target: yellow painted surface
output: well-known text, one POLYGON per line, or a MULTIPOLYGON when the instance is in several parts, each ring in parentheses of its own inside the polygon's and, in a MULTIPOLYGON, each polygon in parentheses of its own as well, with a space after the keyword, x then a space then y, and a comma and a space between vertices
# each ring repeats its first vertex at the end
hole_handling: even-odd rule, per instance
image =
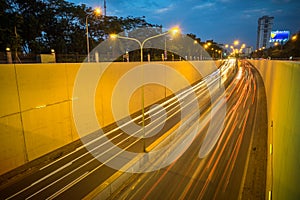
MULTIPOLYGON (((116 106, 120 106, 118 113, 121 117, 117 118, 113 117, 111 101, 112 103, 112 96, 114 89, 118 83, 119 79, 123 76, 129 71, 141 63, 135 62, 131 63, 111 63, 106 69, 102 75, 101 79, 99 81, 99 85, 96 92, 96 103, 95 101, 96 106, 96 110, 100 125, 105 126, 114 122, 115 121, 120 119, 126 115, 128 108, 119 105, 123 102, 124 99, 121 93, 118 99, 115 99, 121 103, 116 103, 116 106)), ((126 85, 124 85, 122 90, 127 90, 126 85)), ((134 107, 133 110, 137 111, 134 107)), ((137 81, 136 79, 132 81, 137 81)))
MULTIPOLYGON (((79 69, 80 69, 81 63, 66 63, 65 65, 66 73, 67 91, 67 95, 69 100, 72 100, 73 96, 71 95, 73 94, 74 82, 79 69)), ((71 121, 70 121, 72 136, 73 141, 79 139, 79 136, 76 129, 72 113, 72 103, 71 101, 69 105, 70 115, 71 121)))
POLYGON ((73 88, 75 79, 79 69, 80 69, 81 63, 66 63, 65 65, 66 75, 66 79, 68 95, 68 98, 71 98, 73 93, 73 88))
POLYGON ((56 104, 39 109, 35 109, 28 111, 22 113, 23 122, 24 126, 24 132, 28 154, 29 160, 32 160, 52 151, 69 143, 72 142, 71 122, 71 118, 69 110, 69 106, 70 102, 65 102, 56 104))
POLYGON ((299 85, 300 81, 300 62, 284 61, 275 61, 263 60, 261 61, 251 61, 254 66, 256 66, 263 78, 266 90, 268 110, 268 131, 270 143, 272 143, 273 175, 272 180, 272 199, 300 199, 299 182, 300 184, 300 175, 299 171, 300 167, 300 158, 299 154, 300 150, 300 120, 299 116, 300 110, 300 89, 299 85), (270 126, 273 122, 273 127, 270 126))
POLYGON ((22 111, 34 108, 40 106, 47 105, 68 100, 67 85, 66 73, 65 64, 16 64, 18 80, 20 97, 21 107, 22 111))
POLYGON ((25 163, 26 161, 26 155, 23 135, 22 130, 21 122, 20 118, 20 114, 16 114, 8 116, 1 118, 0 119, 0 164, 0 173, 3 173, 8 171, 9 170, 19 166, 25 163))
POLYGON ((14 65, 12 64, 8 64, 6 65, 0 65, 0 117, 8 115, 19 112, 18 95, 17 90, 17 86, 16 82, 14 65))

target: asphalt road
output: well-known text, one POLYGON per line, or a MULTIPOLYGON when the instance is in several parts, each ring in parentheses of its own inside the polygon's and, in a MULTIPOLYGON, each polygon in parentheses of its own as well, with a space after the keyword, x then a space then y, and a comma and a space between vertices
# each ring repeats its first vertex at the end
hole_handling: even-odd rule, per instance
MULTIPOLYGON (((236 70, 234 61, 228 61, 222 67, 222 82, 226 87, 225 94, 227 113, 226 111, 225 124, 219 138, 208 155, 203 158, 199 158, 199 152, 211 122, 209 115, 211 106, 218 105, 219 98, 214 103, 210 99, 211 95, 203 82, 196 83, 192 88, 182 91, 175 97, 171 97, 161 103, 166 112, 165 116, 160 109, 150 111, 148 107, 145 111, 145 133, 140 129, 132 128, 129 135, 120 129, 120 124, 123 128, 130 127, 130 123, 141 124, 142 117, 139 112, 132 116, 133 120, 124 119, 119 125, 113 124, 105 129, 107 138, 122 149, 137 153, 150 152, 163 147, 172 135, 172 130, 180 124, 186 124, 185 131, 197 123, 203 124, 200 130, 195 136, 182 155, 169 165, 153 172, 139 173, 126 173, 131 175, 112 191, 109 198, 114 199, 237 199, 241 196, 246 178, 253 138, 253 130, 256 123, 255 119, 260 111, 256 109, 259 102, 257 95, 257 81, 251 67, 243 62, 236 70), (189 90, 197 96, 201 114, 199 119, 194 113, 189 90), (182 111, 179 110, 182 101, 188 111, 186 116, 182 116, 182 111), (153 131, 158 133, 146 139, 140 138, 144 134, 151 134, 153 131), (167 117, 167 123, 160 126, 163 117, 167 117), (150 118, 154 115, 159 116, 154 120, 150 118)), ((107 184, 119 178, 118 171, 107 166, 124 153, 116 151, 108 144, 104 137, 99 137, 98 133, 94 133, 87 138, 88 148, 81 146, 68 154, 41 168, 36 172, 0 186, 1 199, 81 199, 85 197, 92 198, 92 192, 99 189, 99 185, 107 184), (98 161, 99 157, 106 160, 106 163, 98 161)), ((220 80, 216 78, 219 71, 206 78, 206 82, 210 84, 214 95, 218 95, 220 80)), ((143 168, 149 168, 163 163, 165 158, 163 154, 153 161, 144 163, 143 168)), ((185 134, 181 134, 173 143, 178 144, 185 142, 185 134)), ((131 166, 135 164, 132 158, 127 158, 122 165, 131 166)), ((260 189, 264 191, 265 187, 260 189)))

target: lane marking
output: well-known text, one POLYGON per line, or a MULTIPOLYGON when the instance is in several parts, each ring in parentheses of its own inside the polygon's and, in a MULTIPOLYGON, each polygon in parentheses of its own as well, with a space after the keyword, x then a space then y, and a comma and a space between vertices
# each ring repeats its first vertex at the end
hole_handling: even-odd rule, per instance
POLYGON ((7 198, 6 198, 7 200, 12 198, 27 190, 28 189, 37 184, 48 178, 59 171, 60 171, 65 168, 72 164, 72 162, 70 162, 61 167, 51 173, 35 182, 28 186, 24 188, 18 192, 7 198))
POLYGON ((67 185, 55 193, 51 195, 52 196, 46 198, 47 200, 49 199, 53 199, 64 192, 65 191, 67 190, 80 181, 90 172, 88 171, 87 171, 76 179, 71 182, 67 185))

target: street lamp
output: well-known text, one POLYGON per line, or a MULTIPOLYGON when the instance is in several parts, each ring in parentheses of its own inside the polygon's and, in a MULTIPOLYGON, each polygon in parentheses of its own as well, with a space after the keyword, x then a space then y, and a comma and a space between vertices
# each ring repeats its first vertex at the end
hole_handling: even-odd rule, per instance
POLYGON ((143 48, 145 43, 150 40, 161 36, 166 35, 171 33, 173 35, 177 34, 180 30, 178 27, 175 27, 163 33, 146 38, 144 41, 140 42, 138 39, 134 38, 127 37, 121 36, 117 34, 110 34, 110 38, 114 39, 118 38, 123 39, 130 40, 134 41, 138 43, 140 47, 140 61, 143 62, 143 48))
POLYGON ((12 62, 12 57, 11 50, 8 46, 6 49, 7 61, 7 63, 11 64, 12 62))
POLYGON ((243 50, 246 46, 246 44, 242 44, 239 51, 241 53, 243 53, 243 50))
MULTIPOLYGON (((136 42, 139 44, 140 48, 140 62, 143 62, 143 48, 145 43, 150 40, 164 35, 170 34, 175 35, 180 32, 180 29, 177 27, 175 27, 163 33, 149 37, 144 40, 141 43, 138 39, 134 38, 127 37, 121 36, 117 34, 110 34, 110 38, 114 39, 118 38, 127 40, 131 40, 136 42)), ((142 90, 141 93, 142 111, 142 126, 144 142, 143 143, 143 149, 146 153, 145 136, 145 112, 144 90, 144 85, 142 85, 141 90, 142 90)), ((142 79, 144 79, 144 74, 142 71, 142 79)), ((142 69, 143 71, 143 68, 142 69)))
POLYGON ((237 40, 234 41, 234 46, 237 46, 239 43, 239 41, 237 40))
MULTIPOLYGON (((90 62, 90 58, 89 45, 89 35, 88 31, 89 33, 88 28, 88 18, 91 14, 92 16, 92 12, 90 15, 89 13, 86 17, 86 21, 85 19, 86 25, 86 36, 87 50, 87 54, 88 62, 90 62)), ((96 16, 100 16, 101 14, 101 9, 99 8, 95 8, 94 13, 96 16)))

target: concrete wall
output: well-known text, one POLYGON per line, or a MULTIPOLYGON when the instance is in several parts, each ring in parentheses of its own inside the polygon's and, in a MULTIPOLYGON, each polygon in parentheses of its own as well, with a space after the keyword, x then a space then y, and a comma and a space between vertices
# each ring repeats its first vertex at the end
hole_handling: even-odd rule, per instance
POLYGON ((263 60, 259 61, 250 61, 259 71, 264 81, 267 97, 269 130, 269 141, 273 148, 271 158, 272 164, 269 170, 273 170, 273 176, 271 180, 272 184, 272 196, 274 200, 287 199, 300 199, 300 192, 299 188, 300 182, 300 114, 300 62, 276 61, 263 60))
MULTIPOLYGON (((4 173, 78 139, 79 139, 73 120, 72 107, 72 95, 75 78, 81 64, 70 63, 66 64, 4 64, 0 65, 0 164, 0 174, 4 173)), ((99 123, 102 126, 108 125, 114 121, 110 106, 112 89, 122 75, 140 63, 112 63, 105 72, 97 88, 96 97, 96 110, 99 123)), ((196 71, 194 67, 200 67, 203 77, 213 71, 215 64, 213 61, 194 61, 192 66, 189 62, 165 62, 163 63, 174 69, 185 76, 190 83, 197 81, 201 76, 196 71)), ((149 105, 163 98, 172 92, 162 86, 150 84, 145 87, 145 106, 149 105)), ((131 113, 141 109, 141 95, 139 89, 131 97, 129 107, 131 113)), ((92 63, 88 65, 102 68, 103 63, 92 63)), ((166 81, 170 80, 170 77, 165 76, 166 81)), ((221 62, 217 61, 216 65, 219 66, 221 62)))

